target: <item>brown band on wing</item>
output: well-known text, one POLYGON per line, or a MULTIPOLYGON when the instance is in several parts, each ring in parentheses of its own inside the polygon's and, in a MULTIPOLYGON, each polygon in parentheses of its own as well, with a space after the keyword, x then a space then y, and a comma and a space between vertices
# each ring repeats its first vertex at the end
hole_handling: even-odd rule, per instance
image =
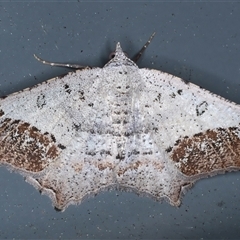
POLYGON ((177 168, 184 174, 188 176, 191 176, 204 173, 210 173, 217 170, 227 170, 231 168, 240 168, 240 127, 230 127, 228 128, 219 128, 203 132, 196 134, 192 137, 184 137, 177 140, 174 146, 167 151, 170 153, 170 158, 174 161, 177 168))
POLYGON ((154 161, 150 161, 146 158, 145 160, 137 160, 132 162, 132 163, 125 167, 121 166, 118 168, 117 175, 120 176, 126 174, 124 173, 128 171, 129 170, 138 172, 141 167, 147 167, 151 165, 156 171, 160 172, 162 171, 164 167, 162 163, 160 162, 154 161))
POLYGON ((37 172, 41 171, 45 168, 52 162, 56 159, 60 152, 60 150, 57 146, 54 141, 55 138, 48 133, 43 134, 40 130, 26 122, 19 120, 15 120, 8 118, 6 118, 0 121, 0 163, 6 163, 15 167, 25 170, 33 172, 37 172))

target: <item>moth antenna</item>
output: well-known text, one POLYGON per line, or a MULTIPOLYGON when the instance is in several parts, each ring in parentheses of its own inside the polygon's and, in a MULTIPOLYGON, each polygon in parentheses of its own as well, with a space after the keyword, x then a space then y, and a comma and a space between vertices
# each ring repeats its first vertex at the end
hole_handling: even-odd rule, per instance
POLYGON ((41 58, 34 54, 34 57, 39 61, 44 64, 52 66, 63 67, 78 69, 89 69, 92 68, 88 66, 84 66, 76 64, 59 63, 51 62, 41 59, 41 58))
POLYGON ((151 35, 149 39, 137 54, 134 58, 133 61, 136 63, 142 55, 146 49, 147 48, 154 37, 156 33, 157 32, 153 32, 153 34, 151 35))

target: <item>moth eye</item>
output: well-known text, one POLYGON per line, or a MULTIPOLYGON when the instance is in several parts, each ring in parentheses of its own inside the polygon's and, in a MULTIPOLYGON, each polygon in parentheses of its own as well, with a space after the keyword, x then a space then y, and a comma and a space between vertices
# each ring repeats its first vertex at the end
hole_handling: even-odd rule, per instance
POLYGON ((115 56, 115 52, 116 51, 112 52, 109 54, 109 58, 110 60, 114 58, 115 56))
MULTIPOLYGON (((112 51, 109 55, 109 60, 113 59, 115 57, 116 53, 115 50, 113 53, 112 51)), ((128 57, 128 54, 125 52, 123 52, 126 57, 128 57)))

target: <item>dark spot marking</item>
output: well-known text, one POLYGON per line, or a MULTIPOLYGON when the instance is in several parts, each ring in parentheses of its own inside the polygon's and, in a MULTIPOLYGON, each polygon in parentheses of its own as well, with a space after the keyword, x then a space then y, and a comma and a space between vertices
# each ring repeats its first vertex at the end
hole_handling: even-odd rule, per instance
POLYGON ((203 102, 196 106, 196 112, 197 116, 201 116, 203 114, 207 111, 208 103, 205 101, 203 101, 203 102))
POLYGON ((89 151, 85 153, 88 155, 93 156, 97 155, 95 154, 97 153, 93 151, 89 151))
POLYGON ((182 90, 178 90, 177 92, 180 96, 182 94, 182 90))
POLYGON ((119 154, 118 152, 118 156, 117 154, 116 159, 122 160, 125 159, 125 154, 119 154))
POLYGON ((141 154, 145 155, 152 155, 153 154, 151 150, 150 151, 146 151, 141 154))
POLYGON ((69 94, 70 94, 72 90, 70 89, 68 84, 66 84, 64 85, 65 91, 66 92, 69 94))
POLYGON ((100 153, 101 156, 105 155, 109 155, 112 156, 111 152, 108 150, 109 151, 103 150, 101 150, 100 153))
POLYGON ((63 145, 61 144, 60 144, 58 144, 58 147, 63 150, 67 148, 63 145))
POLYGON ((172 151, 172 147, 168 147, 165 151, 168 153, 172 151))
POLYGON ((79 99, 83 101, 85 100, 84 93, 84 91, 79 91, 79 99))
POLYGON ((46 102, 45 95, 41 93, 37 98, 37 102, 36 103, 38 108, 41 109, 46 105, 46 102))
POLYGON ((135 148, 132 152, 133 155, 137 155, 140 154, 140 151, 136 150, 135 148))
POLYGON ((56 142, 56 139, 54 135, 52 134, 50 135, 53 142, 56 142))
POLYGON ((73 123, 73 129, 75 129, 77 131, 81 130, 81 124, 77 124, 73 123))
POLYGON ((89 103, 88 106, 93 107, 94 104, 93 103, 89 103))
MULTIPOLYGON (((155 101, 160 102, 161 96, 160 92, 154 100, 154 102, 157 102, 155 101)), ((145 106, 146 106, 146 105, 145 104, 145 106)))
POLYGON ((130 132, 126 132, 128 131, 124 132, 124 136, 128 137, 133 134, 130 132))
POLYGON ((4 112, 1 108, 0 110, 0 116, 1 118, 4 114, 4 112))

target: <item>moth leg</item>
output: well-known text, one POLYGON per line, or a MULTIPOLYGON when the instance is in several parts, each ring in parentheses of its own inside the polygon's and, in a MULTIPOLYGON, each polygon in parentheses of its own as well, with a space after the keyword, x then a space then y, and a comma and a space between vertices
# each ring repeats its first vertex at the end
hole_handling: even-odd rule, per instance
POLYGON ((136 63, 140 57, 141 57, 145 50, 148 46, 152 40, 155 35, 155 32, 153 32, 153 33, 150 37, 149 39, 137 54, 132 60, 136 63))
POLYGON ((64 67, 78 69, 89 69, 92 67, 79 65, 77 64, 73 64, 59 63, 49 62, 44 60, 40 58, 34 54, 34 56, 36 59, 44 64, 50 65, 53 66, 64 67))

